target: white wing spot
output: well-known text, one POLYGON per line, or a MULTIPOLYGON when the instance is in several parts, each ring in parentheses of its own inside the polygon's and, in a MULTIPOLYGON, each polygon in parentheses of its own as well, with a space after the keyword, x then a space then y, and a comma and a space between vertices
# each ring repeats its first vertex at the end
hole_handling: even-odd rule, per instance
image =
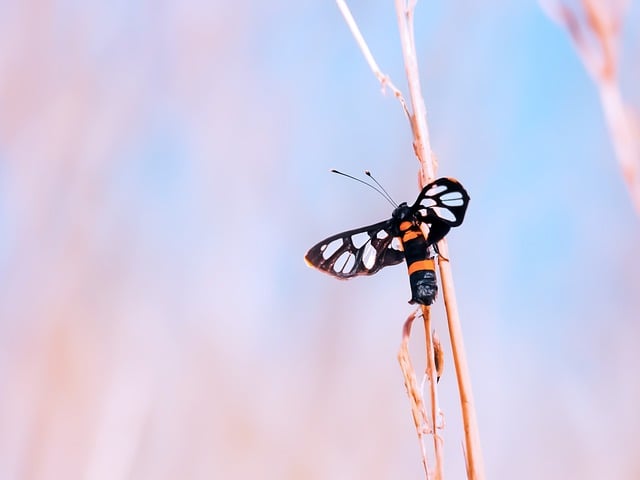
POLYGON ((345 251, 340 255, 335 263, 334 262, 333 269, 338 273, 346 273, 350 272, 355 264, 355 256, 351 252, 345 251))
POLYGON ((426 195, 431 196, 435 196, 448 188, 444 185, 435 185, 429 189, 426 193, 426 195))
POLYGON ((326 260, 332 256, 343 244, 343 240, 339 238, 334 240, 328 244, 321 247, 322 257, 326 260))
POLYGON ((379 230, 376 236, 379 239, 384 239, 388 237, 389 236, 387 232, 384 230, 379 230))
POLYGON ((440 197, 442 203, 448 206, 462 206, 464 202, 463 203, 463 198, 461 192, 450 192, 445 194, 440 197))
POLYGON ((450 221, 455 221, 456 219, 455 215, 448 209, 446 208, 435 207, 433 210, 439 218, 450 221))
POLYGON ((351 236, 351 240, 353 244, 357 249, 361 248, 364 244, 370 240, 370 239, 369 235, 365 232, 361 232, 359 233, 351 236))
POLYGON ((370 243, 365 246, 363 253, 362 260, 364 265, 367 270, 371 270, 375 264, 377 253, 375 247, 370 243))
POLYGON ((399 251, 403 251, 403 247, 401 242, 399 238, 398 237, 394 237, 391 243, 390 247, 395 250, 399 251))
POLYGON ((437 202, 432 198, 424 198, 420 203, 421 206, 428 207, 432 207, 437 205, 437 202))

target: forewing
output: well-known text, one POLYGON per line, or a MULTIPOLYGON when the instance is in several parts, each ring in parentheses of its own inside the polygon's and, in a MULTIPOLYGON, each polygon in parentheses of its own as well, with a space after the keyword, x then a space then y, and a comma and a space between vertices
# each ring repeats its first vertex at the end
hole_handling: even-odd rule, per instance
POLYGON ((414 204, 411 208, 419 220, 429 224, 429 235, 426 242, 433 244, 442 239, 448 232, 451 227, 459 226, 463 221, 469 201, 469 196, 463 186, 455 179, 443 177, 432 182, 423 188, 414 204))
POLYGON ((344 232, 327 238, 311 248, 305 256, 307 264, 336 277, 342 279, 347 279, 355 276, 372 275, 385 266, 394 265, 403 261, 404 257, 399 240, 391 235, 391 220, 344 232))

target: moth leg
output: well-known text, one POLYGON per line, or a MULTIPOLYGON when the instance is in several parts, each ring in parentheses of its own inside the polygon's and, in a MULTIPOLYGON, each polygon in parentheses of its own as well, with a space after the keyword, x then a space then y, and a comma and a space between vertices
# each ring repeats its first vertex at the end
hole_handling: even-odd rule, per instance
POLYGON ((438 246, 438 243, 434 243, 436 244, 431 245, 435 254, 434 256, 438 255, 437 256, 439 261, 443 261, 448 262, 450 261, 448 257, 446 257, 443 255, 441 253, 438 246))

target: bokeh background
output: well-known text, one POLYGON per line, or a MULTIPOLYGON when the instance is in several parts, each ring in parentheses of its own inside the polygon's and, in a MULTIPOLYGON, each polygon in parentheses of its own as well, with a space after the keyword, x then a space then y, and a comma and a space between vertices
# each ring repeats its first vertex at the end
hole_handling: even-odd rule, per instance
MULTIPOLYGON (((397 266, 370 277, 342 283, 305 267, 303 256, 308 247, 332 233, 385 219, 392 209, 381 197, 353 182, 328 174, 332 166, 354 174, 370 168, 398 201, 413 201, 418 189, 409 127, 395 98, 382 94, 333 2, 251 1, 215 2, 25 0, 0 2, 0 479, 378 479, 423 478, 418 446, 396 357, 402 324, 411 309, 405 268, 397 266)), ((549 20, 536 2, 493 2, 420 2, 416 16, 416 34, 433 146, 440 162, 439 174, 460 178, 473 197, 464 227, 450 233, 449 244, 489 479, 640 479, 640 347, 640 226, 619 173, 597 94, 565 31, 549 20)), ((349 3, 381 68, 406 92, 393 1, 349 3)), ((447 341, 447 368, 440 384, 447 478, 464 478, 458 399, 447 341)), ((640 106, 640 10, 631 2, 623 26, 620 78, 626 100, 640 106)), ((441 304, 433 318, 443 340, 447 337, 441 304)), ((421 337, 419 328, 413 340, 419 365, 421 337)))

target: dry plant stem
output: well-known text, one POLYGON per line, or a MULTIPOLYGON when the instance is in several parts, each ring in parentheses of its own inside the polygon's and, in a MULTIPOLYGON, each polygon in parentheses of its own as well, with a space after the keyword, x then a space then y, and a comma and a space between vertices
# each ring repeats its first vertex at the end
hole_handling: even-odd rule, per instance
POLYGON ((417 311, 413 311, 408 317, 403 326, 401 347, 398 355, 398 359, 403 375, 405 386, 411 405, 412 416, 418 437, 420 446, 424 470, 427 479, 431 479, 428 463, 427 455, 424 440, 424 433, 435 432, 435 423, 429 426, 429 420, 425 408, 422 394, 422 390, 417 381, 410 357, 408 344, 410 336, 412 324, 416 316, 417 311))
MULTIPOLYGON (((451 269, 448 260, 438 262, 453 355, 458 384, 464 427, 468 478, 474 480, 484 479, 484 469, 470 378, 466 358, 451 269)), ((414 130, 416 154, 421 164, 421 187, 430 179, 434 177, 435 164, 431 151, 427 126, 426 111, 420 85, 415 45, 413 38, 413 14, 415 1, 408 5, 405 0, 396 0, 396 7, 403 53, 411 100, 414 114, 412 118, 414 130)), ((440 251, 444 258, 450 258, 446 241, 440 241, 440 251)))
MULTIPOLYGON (((437 480, 443 479, 442 468, 443 464, 442 457, 441 441, 436 432, 436 415, 432 414, 432 424, 430 428, 424 404, 423 393, 423 386, 418 386, 408 350, 408 342, 412 323, 417 312, 413 312, 405 323, 403 330, 403 339, 398 358, 404 379, 405 386, 410 400, 412 413, 422 455, 423 465, 427 479, 431 479, 429 470, 424 438, 425 433, 433 432, 435 453, 437 463, 436 470, 437 480)), ((415 135, 415 118, 409 111, 405 100, 401 92, 397 89, 388 76, 382 73, 359 29, 349 9, 344 0, 336 0, 338 6, 364 56, 372 71, 383 87, 387 86, 393 91, 394 95, 400 102, 415 135)), ((431 344, 430 329, 426 327, 427 337, 427 344, 431 344)), ((433 394, 435 395, 435 382, 430 382, 433 394)), ((433 359, 433 355, 427 354, 427 358, 433 359)), ((430 317, 422 313, 425 319, 430 317)), ((434 378, 431 374, 429 378, 434 378)))
POLYGON ((607 18, 603 10, 604 5, 595 0, 582 0, 581 4, 586 16, 586 20, 583 25, 576 14, 569 8, 554 0, 540 0, 540 4, 549 17, 564 27, 569 34, 577 53, 598 89, 603 111, 617 160, 628 191, 637 214, 640 215, 640 144, 634 133, 633 121, 622 98, 617 73, 617 43, 623 15, 623 7, 610 14, 612 18, 607 18), (588 42, 588 36, 592 41, 588 42))
POLYGON ((621 96, 618 83, 602 81, 599 85, 600 98, 609 132, 622 174, 628 189, 637 214, 640 215, 640 176, 639 172, 640 154, 640 147, 637 139, 634 135, 632 122, 621 96))
POLYGON ((443 295, 448 322, 448 326, 459 391, 464 430, 467 472, 469 479, 484 479, 484 468, 479 435, 471 385, 458 310, 455 294, 453 278, 450 266, 448 247, 446 239, 442 239, 438 245, 441 256, 438 263, 440 276, 443 289, 443 295))
POLYGON ((420 187, 422 188, 429 180, 435 178, 435 164, 433 160, 428 130, 426 109, 421 91, 418 65, 413 32, 413 14, 415 2, 408 6, 405 0, 395 0, 403 55, 412 109, 411 124, 414 137, 414 150, 421 165, 420 187))
MULTIPOLYGON (((414 138, 413 144, 415 153, 420 163, 420 184, 421 188, 434 178, 437 165, 432 153, 427 125, 426 109, 421 91, 418 66, 413 29, 413 16, 416 0, 410 0, 409 4, 404 0, 395 1, 406 73, 408 82, 413 113, 411 113, 401 93, 380 70, 364 40, 344 0, 336 0, 339 7, 370 67, 383 86, 388 85, 400 101, 405 113, 409 118, 414 138)), ((454 359, 458 381, 465 432, 465 449, 467 453, 467 470, 469 479, 482 480, 484 476, 476 418, 471 393, 471 387, 462 339, 461 330, 450 267, 448 261, 439 263, 454 359)), ((425 471, 429 479, 429 473, 424 445, 424 427, 428 423, 423 401, 422 390, 418 388, 408 351, 408 341, 411 325, 415 316, 415 311, 405 324, 401 349, 398 357, 411 403, 413 416, 421 446, 425 471)), ((441 442, 437 438, 435 421, 431 427, 434 436, 434 445, 438 450, 441 442)), ((427 354, 427 362, 433 362, 433 349, 431 354, 427 354)), ((441 251, 449 258, 445 242, 441 251)), ((426 333, 429 344, 431 332, 427 327, 426 333)), ((437 402, 432 401, 432 405, 437 413, 437 402)), ((430 381, 431 388, 435 389, 435 382, 430 381)), ((436 455, 439 464, 441 464, 441 456, 436 455)))
POLYGON ((381 71, 359 29, 346 3, 342 0, 336 0, 337 5, 363 54, 370 68, 380 83, 383 89, 387 87, 393 92, 394 96, 398 99, 402 106, 406 116, 411 120, 411 115, 407 107, 406 101, 400 91, 392 82, 389 76, 385 74, 381 71))
POLYGON ((435 475, 435 480, 442 480, 444 477, 443 467, 444 463, 442 448, 442 440, 437 431, 437 420, 439 408, 438 405, 436 372, 434 347, 431 324, 430 307, 421 305, 422 314, 424 323, 427 361, 426 370, 429 385, 430 395, 431 419, 431 424, 434 446, 436 470, 435 475))

